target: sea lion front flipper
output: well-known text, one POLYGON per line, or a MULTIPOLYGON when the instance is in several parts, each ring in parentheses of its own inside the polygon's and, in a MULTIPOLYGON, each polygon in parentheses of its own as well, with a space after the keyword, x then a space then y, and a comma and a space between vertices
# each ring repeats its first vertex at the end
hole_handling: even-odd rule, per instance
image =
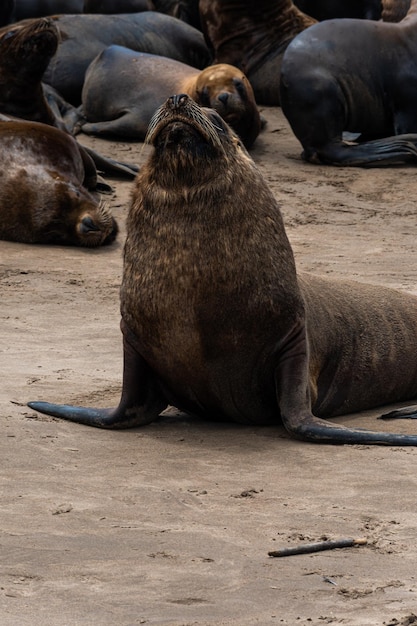
POLYGON ((110 158, 111 157, 106 157, 98 153, 94 150, 84 145, 85 149, 89 154, 93 160, 98 170, 106 174, 111 174, 115 175, 126 176, 129 178, 133 178, 137 175, 139 168, 136 164, 130 163, 120 162, 110 158))
POLYGON ((311 404, 308 380, 308 363, 305 352, 296 343, 292 350, 293 354, 287 353, 286 358, 282 359, 276 370, 275 377, 278 401, 282 422, 287 431, 296 438, 317 443, 342 444, 356 444, 417 446, 417 435, 408 435, 349 428, 314 416, 311 410, 311 404))
POLYGON ((68 405, 62 405, 39 401, 29 402, 28 406, 35 410, 52 416, 95 427, 110 429, 121 429, 144 425, 154 421, 162 410, 166 409, 167 403, 155 380, 153 375, 144 359, 124 337, 124 361, 123 384, 121 399, 118 407, 113 409, 80 407, 68 405))
POLYGON ((379 416, 379 419, 417 419, 417 404, 409 406, 394 410, 379 416))

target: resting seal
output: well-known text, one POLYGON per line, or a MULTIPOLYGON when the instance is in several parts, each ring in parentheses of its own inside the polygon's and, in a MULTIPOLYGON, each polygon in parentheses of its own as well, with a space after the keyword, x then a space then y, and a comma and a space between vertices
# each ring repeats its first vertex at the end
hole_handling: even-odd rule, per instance
POLYGON ((208 65, 210 61, 210 55, 202 33, 185 23, 173 17, 152 11, 138 13, 107 15, 96 14, 80 15, 68 15, 54 16, 53 18, 62 36, 62 40, 42 79, 54 87, 66 101, 77 106, 81 103, 81 93, 87 68, 96 56, 108 46, 114 44, 135 50, 172 58, 200 69, 208 65))
POLYGON ((84 246, 95 247, 113 242, 117 234, 117 223, 103 204, 86 189, 90 186, 95 186, 95 171, 94 164, 88 162, 89 156, 81 151, 75 139, 63 131, 41 123, 18 121, 4 121, 5 116, 0 116, 0 239, 19 242, 84 246))
POLYGON ((289 0, 260 0, 256 2, 249 2, 245 0, 201 0, 199 5, 202 29, 207 42, 213 53, 213 63, 227 63, 238 67, 245 73, 253 88, 257 103, 269 105, 279 105, 279 77, 283 54, 290 41, 302 31, 315 23, 314 19, 304 14, 289 0))
POLYGON ((288 47, 283 60, 281 74, 281 105, 294 133, 303 147, 305 160, 316 163, 350 166, 373 166, 417 162, 417 0, 413 0, 407 16, 400 23, 391 23, 344 19, 321 22, 300 34, 288 47), (357 146, 343 143, 343 131, 364 134, 357 146))
POLYGON ((251 85, 242 71, 235 67, 225 64, 214 65, 201 70, 165 57, 140 53, 118 46, 110 46, 97 56, 87 70, 82 95, 82 111, 88 122, 81 125, 84 133, 97 135, 110 134, 143 140, 146 134, 149 123, 155 111, 171 94, 186 93, 198 103, 215 109, 234 129, 247 147, 251 146, 261 130, 261 120, 251 85))
POLYGON ((294 260, 277 203, 261 174, 239 140, 215 111, 201 108, 186 95, 172 96, 156 113, 150 125, 148 139, 155 149, 137 177, 128 218, 121 297, 122 330, 124 337, 124 376, 121 400, 117 409, 92 409, 37 402, 28 403, 34 409, 77 422, 105 428, 121 428, 150 423, 169 404, 202 416, 255 424, 282 424, 297 438, 332 443, 376 443, 417 445, 417 435, 410 436, 351 429, 313 416, 327 417, 417 396, 417 298, 391 289, 351 282, 336 282, 306 274, 297 278, 294 260))

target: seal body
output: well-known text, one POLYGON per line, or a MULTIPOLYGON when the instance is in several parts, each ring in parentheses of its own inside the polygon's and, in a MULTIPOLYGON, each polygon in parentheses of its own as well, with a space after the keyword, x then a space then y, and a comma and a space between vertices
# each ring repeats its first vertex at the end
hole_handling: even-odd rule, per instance
POLYGON ((232 127, 242 139, 247 148, 251 146, 261 129, 261 121, 251 85, 242 71, 235 67, 224 64, 210 66, 200 71, 190 66, 166 57, 137 52, 118 46, 110 46, 97 56, 87 70, 82 93, 82 110, 87 122, 82 125, 83 132, 90 134, 110 134, 143 140, 153 113, 170 95, 178 93, 187 93, 198 103, 215 109, 232 127))
POLYGON ((35 121, 46 123, 52 123, 55 117, 45 99, 41 83, 43 75, 58 46, 59 35, 58 30, 52 20, 46 18, 8 26, 0 30, 0 112, 35 121))
POLYGON ((3 115, 0 125, 0 239, 28 243, 57 244, 95 247, 114 242, 118 229, 116 221, 102 203, 86 189, 93 182, 86 179, 85 159, 75 139, 65 132, 44 124, 20 121, 4 121, 3 115))
POLYGON ((124 376, 122 396, 117 409, 90 409, 37 402, 28 404, 34 409, 82 423, 108 428, 126 427, 151 422, 167 404, 208 417, 254 424, 274 424, 281 420, 289 432, 300 438, 331 443, 376 443, 417 445, 417 435, 399 435, 346 428, 319 418, 417 396, 417 360, 414 352, 417 338, 417 298, 394 290, 355 283, 339 283, 308 275, 297 276, 294 258, 285 231, 280 210, 263 177, 237 137, 215 111, 201 108, 185 94, 173 96, 157 111, 150 124, 147 139, 155 148, 136 180, 128 218, 121 297, 122 328, 124 337, 124 376))
POLYGON ((295 135, 303 146, 305 160, 339 165, 374 166, 417 161, 417 2, 414 0, 407 16, 399 23, 376 22, 364 20, 332 20, 319 23, 299 35, 288 47, 283 60, 281 75, 281 105, 295 135), (343 142, 343 131, 362 134, 358 145, 351 145, 343 142))
POLYGON ((62 35, 62 40, 54 57, 49 64, 42 80, 51 85, 70 103, 79 106, 81 99, 81 93, 87 68, 94 58, 104 49, 113 44, 119 45, 135 50, 169 57, 191 65, 197 68, 204 68, 210 61, 210 55, 202 33, 185 23, 173 17, 152 11, 138 13, 107 15, 96 14, 54 16, 53 18, 62 35))
POLYGON ((259 104, 280 105, 279 80, 283 54, 290 41, 302 31, 315 23, 314 19, 301 12, 290 0, 260 0, 256 3, 245 0, 200 0, 201 25, 209 46, 213 53, 213 63, 227 63, 238 67, 245 73, 253 88, 256 100, 259 104))

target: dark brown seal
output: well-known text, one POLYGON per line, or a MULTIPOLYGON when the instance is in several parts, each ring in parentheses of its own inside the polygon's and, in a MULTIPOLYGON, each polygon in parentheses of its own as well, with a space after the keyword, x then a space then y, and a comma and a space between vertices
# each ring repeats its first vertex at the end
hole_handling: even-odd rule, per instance
POLYGON ((110 45, 115 44, 138 51, 169 57, 201 69, 210 63, 210 55, 202 33, 185 23, 168 15, 152 11, 138 13, 107 15, 95 14, 54 16, 53 18, 61 34, 62 40, 42 79, 54 87, 65 100, 78 107, 81 101, 81 93, 87 67, 100 52, 110 45))
POLYGON ((54 118, 53 114, 44 97, 41 80, 45 71, 58 46, 59 36, 58 29, 50 18, 45 18, 8 26, 0 30, 0 112, 22 118, 45 123, 51 123, 54 118))
POLYGON ((417 434, 408 436, 346 428, 314 416, 328 417, 417 396, 417 297, 394 290, 351 282, 335 282, 308 274, 297 277, 294 260, 277 203, 261 174, 239 140, 215 111, 201 108, 184 94, 171 97, 157 112, 150 125, 148 139, 155 149, 137 178, 128 218, 121 297, 122 328, 124 336, 124 375, 122 397, 117 409, 88 409, 38 402, 28 404, 33 408, 52 415, 103 428, 120 428, 149 423, 169 404, 202 416, 255 424, 282 424, 296 437, 326 443, 367 443, 417 445, 417 434))
POLYGON ((110 46, 97 56, 87 69, 82 95, 82 110, 87 122, 82 125, 82 131, 88 134, 122 136, 144 140, 149 123, 155 111, 171 94, 186 93, 198 103, 215 109, 234 129, 247 147, 251 146, 261 130, 261 120, 251 85, 242 71, 237 68, 226 64, 212 65, 201 71, 178 61, 165 57, 136 52, 120 46, 110 46))
POLYGON ((41 123, 18 121, 3 121, 5 116, 0 116, 0 239, 19 242, 97 247, 114 241, 118 230, 116 221, 102 203, 86 189, 93 183, 86 179, 86 155, 81 152, 75 139, 63 131, 41 123))
POLYGON ((209 46, 213 52, 213 63, 227 63, 238 67, 245 73, 253 88, 257 103, 269 105, 279 105, 279 80, 282 57, 287 46, 296 35, 313 24, 315 20, 301 12, 290 0, 260 0, 256 3, 245 0, 200 0, 201 25, 209 46))
MULTIPOLYGON (((50 60, 58 49, 59 33, 54 21, 49 18, 40 18, 8 26, 0 30, 0 113, 6 116, 48 124, 70 132, 78 123, 80 115, 75 108, 70 105, 49 85, 43 85, 42 78, 50 60)), ((104 157, 91 149, 80 146, 80 151, 89 153, 98 169, 106 173, 134 177, 138 169, 135 164, 123 163, 104 157)), ((91 167, 95 166, 91 161, 91 167)))
POLYGON ((84 13, 114 14, 123 13, 135 13, 155 9, 153 2, 150 0, 84 0, 84 13))
POLYGON ((288 47, 283 60, 281 74, 281 105, 294 133, 302 145, 304 158, 310 162, 349 166, 375 166, 417 162, 417 0, 413 0, 407 16, 400 23, 391 23, 344 19, 321 22, 300 34, 288 47), (343 141, 343 131, 362 134, 357 145, 352 145, 343 141))

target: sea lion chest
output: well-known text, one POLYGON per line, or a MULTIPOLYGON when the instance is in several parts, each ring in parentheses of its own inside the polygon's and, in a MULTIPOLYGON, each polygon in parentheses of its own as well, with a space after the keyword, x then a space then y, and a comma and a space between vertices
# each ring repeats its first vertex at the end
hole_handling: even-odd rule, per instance
POLYGON ((128 220, 128 235, 125 248, 124 273, 121 295, 121 313, 124 321, 137 339, 138 349, 162 382, 171 403, 194 412, 232 419, 243 422, 269 422, 277 413, 272 365, 280 348, 280 327, 292 323, 282 316, 283 302, 294 299, 294 291, 276 272, 276 253, 268 251, 257 225, 253 229, 249 215, 243 219, 242 209, 230 211, 228 207, 236 206, 236 198, 223 197, 217 204, 213 192, 209 199, 196 201, 189 197, 173 203, 172 193, 165 211, 156 211, 146 197, 137 203, 128 220))

